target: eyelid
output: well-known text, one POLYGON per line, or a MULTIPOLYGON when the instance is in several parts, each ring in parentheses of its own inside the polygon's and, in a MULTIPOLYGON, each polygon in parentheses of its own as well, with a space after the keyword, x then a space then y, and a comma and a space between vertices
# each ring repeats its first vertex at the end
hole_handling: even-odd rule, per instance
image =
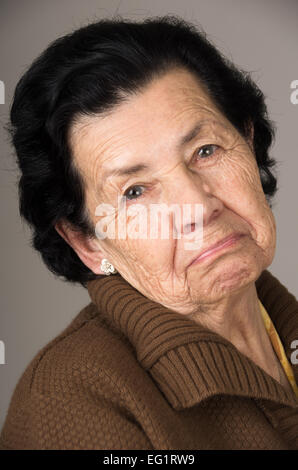
POLYGON ((213 161, 216 157, 216 155, 215 155, 219 150, 223 150, 222 146, 221 146, 217 144, 206 143, 208 144, 204 144, 197 148, 196 149, 193 155, 192 159, 196 159, 199 152, 201 150, 206 147, 216 147, 216 148, 213 154, 208 157, 198 159, 201 161, 205 161, 203 160, 209 161, 213 161))
POLYGON ((217 148, 221 147, 217 144, 211 143, 206 143, 208 144, 204 144, 198 147, 197 150, 198 151, 206 147, 219 147, 217 148))
POLYGON ((130 185, 125 189, 121 191, 122 198, 129 202, 136 201, 140 200, 144 195, 145 191, 146 193, 147 185, 143 184, 136 183, 130 185), (138 186, 146 189, 145 190, 141 195, 137 197, 132 199, 128 199, 125 195, 129 190, 135 187, 139 187, 138 186))

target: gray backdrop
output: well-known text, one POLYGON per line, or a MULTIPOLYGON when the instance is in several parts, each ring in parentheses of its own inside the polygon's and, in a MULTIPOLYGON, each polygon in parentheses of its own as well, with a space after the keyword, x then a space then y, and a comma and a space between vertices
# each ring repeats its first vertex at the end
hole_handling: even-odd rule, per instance
MULTIPOLYGON (((273 209, 277 223, 277 247, 275 259, 269 270, 298 298, 297 274, 298 270, 298 221, 296 204, 298 197, 298 157, 297 152, 298 106, 291 102, 290 97, 293 91, 289 85, 298 78, 298 0, 292 0, 133 0, 30 0, 24 1, 0 0, 0 78, 5 84, 5 104, 0 104, 0 124, 6 123, 15 85, 25 69, 40 52, 54 39, 91 21, 117 13, 127 18, 138 19, 163 14, 177 14, 188 20, 201 24, 215 44, 240 67, 253 72, 253 77, 265 93, 271 118, 277 123, 278 131, 272 154, 278 161, 277 173, 279 186, 273 209)), ((0 364, 0 428, 3 423, 12 392, 19 377, 38 350, 63 329, 89 300, 88 294, 82 287, 72 286, 55 278, 43 264, 40 257, 30 246, 30 231, 19 219, 16 180, 17 175, 11 149, 1 124, 0 129, 1 175, 1 299, 0 338, 5 344, 5 364, 0 364)))

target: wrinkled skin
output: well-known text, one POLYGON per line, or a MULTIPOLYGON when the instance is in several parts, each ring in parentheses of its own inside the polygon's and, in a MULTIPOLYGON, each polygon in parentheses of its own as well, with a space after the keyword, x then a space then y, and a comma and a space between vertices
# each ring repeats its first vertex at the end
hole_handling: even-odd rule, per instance
MULTIPOLYGON (((71 128, 70 140, 75 162, 85 181, 87 206, 94 225, 99 221, 94 209, 101 203, 108 203, 117 208, 117 198, 133 185, 141 186, 141 196, 127 201, 127 207, 139 203, 147 206, 154 203, 203 204, 203 244, 197 251, 185 250, 183 234, 186 227, 180 227, 182 234, 181 239, 121 239, 84 240, 61 226, 56 227, 60 234, 71 244, 85 264, 95 273, 101 274, 100 265, 102 259, 107 258, 125 279, 145 296, 210 328, 229 339, 241 350, 277 375, 277 366, 260 317, 255 281, 272 262, 276 244, 276 230, 274 217, 265 197, 252 147, 253 128, 246 141, 217 108, 196 78, 186 70, 177 68, 156 79, 139 93, 129 98, 104 116, 81 116, 71 128), (198 253, 236 230, 245 235, 228 249, 218 253, 216 257, 188 266, 198 253), (103 181, 103 173, 111 169, 145 162, 150 165, 150 170, 127 176, 112 176, 103 181), (181 148, 177 148, 178 140, 200 120, 206 121, 199 134, 181 148), (202 145, 216 145, 208 158, 198 155, 202 145)), ((116 209, 114 217, 116 222, 120 211, 116 209)), ((192 224, 194 220, 190 219, 186 225, 192 224)), ((173 226, 178 222, 172 217, 173 226)))

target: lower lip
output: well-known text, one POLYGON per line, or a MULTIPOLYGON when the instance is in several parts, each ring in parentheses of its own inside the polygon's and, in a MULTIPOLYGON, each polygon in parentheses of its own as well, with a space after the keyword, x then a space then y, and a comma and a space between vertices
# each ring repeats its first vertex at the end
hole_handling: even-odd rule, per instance
POLYGON ((192 265, 211 257, 213 255, 218 252, 235 244, 239 239, 243 237, 243 235, 241 234, 230 238, 220 245, 213 249, 209 250, 194 260, 191 264, 192 265))

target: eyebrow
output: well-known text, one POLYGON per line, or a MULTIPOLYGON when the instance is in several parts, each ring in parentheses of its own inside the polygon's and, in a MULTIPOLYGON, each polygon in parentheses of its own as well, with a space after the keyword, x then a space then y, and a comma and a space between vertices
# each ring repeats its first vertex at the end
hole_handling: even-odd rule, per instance
MULTIPOLYGON (((107 170, 103 175, 103 181, 112 176, 116 177, 132 175, 140 173, 150 169, 150 166, 144 163, 139 163, 141 164, 136 164, 124 167, 112 169, 107 170)), ((199 133, 206 122, 205 120, 196 123, 179 141, 176 147, 176 151, 180 149, 188 143, 192 141, 199 133)))
POLYGON ((191 141, 197 136, 206 122, 206 120, 204 120, 196 123, 194 127, 184 136, 181 138, 176 148, 178 150, 191 141))
POLYGON ((102 181, 104 181, 109 177, 115 177, 131 175, 143 172, 150 169, 150 166, 146 164, 136 164, 136 165, 119 168, 112 169, 107 171, 103 173, 102 181))

